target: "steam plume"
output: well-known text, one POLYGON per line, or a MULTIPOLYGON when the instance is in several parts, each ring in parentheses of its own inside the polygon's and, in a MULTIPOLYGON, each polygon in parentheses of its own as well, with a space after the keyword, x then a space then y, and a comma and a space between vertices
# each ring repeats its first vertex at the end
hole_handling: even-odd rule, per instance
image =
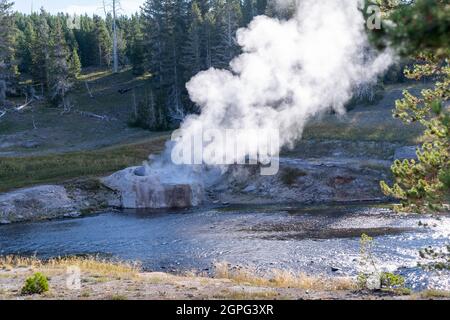
MULTIPOLYGON (((187 85, 191 100, 201 107, 201 114, 189 116, 181 126, 186 135, 195 135, 199 129, 265 129, 274 128, 279 130, 281 146, 292 145, 301 137, 306 123, 313 117, 326 111, 333 110, 340 114, 345 112, 344 107, 357 86, 375 81, 378 75, 387 69, 392 62, 392 58, 389 52, 377 53, 371 50, 367 40, 364 17, 358 8, 359 0, 303 0, 295 2, 296 12, 293 18, 287 21, 261 16, 255 18, 248 27, 238 30, 236 38, 243 52, 230 63, 230 70, 209 69, 193 77, 187 85)), ((241 143, 254 144, 254 136, 249 135, 241 143)), ((207 148, 221 149, 223 145, 215 146, 213 141, 207 148)), ((290 0, 275 0, 285 5, 290 0)))

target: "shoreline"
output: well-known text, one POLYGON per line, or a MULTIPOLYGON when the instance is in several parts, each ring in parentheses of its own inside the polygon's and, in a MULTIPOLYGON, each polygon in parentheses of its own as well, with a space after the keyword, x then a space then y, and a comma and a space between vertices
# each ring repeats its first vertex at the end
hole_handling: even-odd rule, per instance
POLYGON ((224 263, 216 266, 216 274, 212 277, 200 274, 189 273, 178 275, 159 272, 143 272, 136 264, 116 263, 90 258, 75 258, 53 259, 45 262, 32 258, 0 257, 0 300, 51 300, 55 299, 72 300, 176 300, 180 299, 197 300, 213 299, 218 300, 234 300, 238 299, 255 300, 296 300, 300 299, 315 300, 398 300, 421 299, 450 299, 450 292, 431 290, 414 293, 402 291, 359 291, 354 279, 344 277, 335 279, 303 274, 292 274, 284 272, 275 273, 272 279, 256 277, 250 270, 231 273, 224 263), (49 291, 40 295, 22 295, 21 290, 26 278, 37 272, 42 272, 49 280, 49 291), (80 287, 74 288, 67 285, 70 272, 75 266, 80 272, 80 287))

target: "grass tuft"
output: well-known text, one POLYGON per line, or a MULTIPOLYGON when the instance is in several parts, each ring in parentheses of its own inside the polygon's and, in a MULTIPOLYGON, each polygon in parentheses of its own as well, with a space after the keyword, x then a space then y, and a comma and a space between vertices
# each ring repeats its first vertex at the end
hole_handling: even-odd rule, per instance
POLYGON ((231 269, 231 265, 225 262, 215 263, 215 278, 222 279, 228 279, 239 284, 247 284, 264 287, 285 288, 295 288, 307 290, 324 291, 332 291, 355 290, 357 287, 356 283, 350 278, 331 278, 310 276, 304 273, 297 273, 285 270, 272 270, 269 276, 265 277, 258 276, 256 271, 250 268, 237 268, 231 269))

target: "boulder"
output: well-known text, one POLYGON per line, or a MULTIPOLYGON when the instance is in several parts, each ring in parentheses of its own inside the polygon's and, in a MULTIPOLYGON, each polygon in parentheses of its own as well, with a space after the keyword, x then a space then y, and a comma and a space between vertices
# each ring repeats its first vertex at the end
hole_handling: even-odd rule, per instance
POLYGON ((186 208, 200 205, 203 200, 203 187, 197 183, 174 183, 162 182, 159 177, 150 175, 145 175, 145 170, 140 167, 133 167, 118 172, 108 177, 102 179, 101 182, 107 187, 120 193, 121 201, 121 207, 131 209, 147 209, 170 208, 186 208))
POLYGON ((6 223, 56 218, 65 217, 75 214, 75 202, 69 197, 65 188, 61 186, 49 185, 45 185, 36 187, 18 190, 0 195, 0 219, 1 223, 6 223))

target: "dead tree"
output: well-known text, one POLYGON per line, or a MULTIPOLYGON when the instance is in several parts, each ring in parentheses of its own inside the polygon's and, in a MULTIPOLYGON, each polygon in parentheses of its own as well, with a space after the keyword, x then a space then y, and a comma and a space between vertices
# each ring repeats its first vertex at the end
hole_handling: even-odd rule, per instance
POLYGON ((0 105, 4 106, 6 103, 6 81, 4 80, 0 80, 0 105))
POLYGON ((111 13, 113 18, 113 71, 115 73, 119 72, 118 71, 118 46, 117 25, 117 21, 116 23, 118 12, 120 9, 120 1, 118 0, 103 0, 103 8, 105 12, 105 16, 109 13, 111 13))
POLYGON ((94 97, 90 89, 89 85, 87 81, 85 81, 85 85, 89 95, 92 100, 94 97))

